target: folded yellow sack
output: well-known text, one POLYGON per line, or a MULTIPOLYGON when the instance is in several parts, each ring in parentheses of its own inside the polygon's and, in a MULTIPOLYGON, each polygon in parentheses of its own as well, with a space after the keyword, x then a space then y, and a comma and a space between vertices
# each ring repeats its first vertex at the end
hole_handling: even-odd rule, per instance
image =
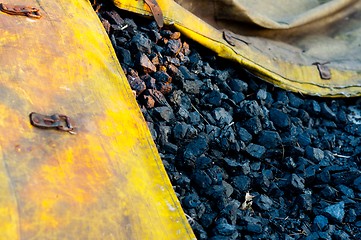
POLYGON ((0 239, 6 239, 169 239, 194 239, 194 235, 186 219, 168 178, 147 127, 104 29, 88 1, 76 0, 37 1, 26 1, 26 12, 9 4, 24 4, 23 1, 9 1, 4 12, 0 12, 1 69, 0 77, 0 239), (32 115, 32 123, 29 115, 33 111, 40 115, 32 115), (72 134, 64 131, 74 127, 72 134))
MULTIPOLYGON (((184 34, 208 48, 216 52, 219 56, 233 60, 238 62, 263 79, 283 88, 310 95, 340 97, 361 95, 361 2, 357 0, 326 0, 322 1, 310 0, 297 0, 293 1, 281 0, 236 0, 232 1, 226 0, 211 1, 207 0, 177 0, 178 4, 172 0, 157 0, 164 17, 165 24, 173 25, 184 34)), ((123 0, 113 0, 116 6, 121 9, 145 15, 152 15, 151 10, 145 1, 123 0)))

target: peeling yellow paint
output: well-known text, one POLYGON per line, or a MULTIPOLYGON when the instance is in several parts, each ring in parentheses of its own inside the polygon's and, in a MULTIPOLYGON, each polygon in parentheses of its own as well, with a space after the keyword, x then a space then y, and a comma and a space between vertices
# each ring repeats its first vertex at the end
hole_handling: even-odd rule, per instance
POLYGON ((2 30, 0 34, 0 60, 2 67, 0 73, 0 145, 0 238, 11 239, 193 239, 194 235, 186 219, 173 190, 141 113, 135 101, 125 76, 116 58, 110 42, 99 20, 88 2, 76 0, 42 1, 29 0, 27 4, 41 9, 43 18, 30 21, 25 16, 14 16, 0 13, 0 25, 2 30), (30 124, 29 115, 32 111, 47 115, 57 113, 69 116, 76 129, 76 135, 51 129, 39 129, 30 124))

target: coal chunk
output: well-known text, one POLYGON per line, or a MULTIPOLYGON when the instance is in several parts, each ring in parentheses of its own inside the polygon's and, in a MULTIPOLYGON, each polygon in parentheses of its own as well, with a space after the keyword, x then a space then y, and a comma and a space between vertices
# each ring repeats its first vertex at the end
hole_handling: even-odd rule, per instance
POLYGON ((339 191, 344 195, 349 198, 354 198, 355 196, 354 191, 350 188, 344 185, 341 184, 336 187, 338 190, 339 191))
POLYGON ((351 170, 344 171, 336 173, 333 173, 331 176, 332 181, 336 184, 342 184, 347 185, 351 184, 354 180, 361 176, 361 171, 355 169, 351 169, 351 170))
POLYGON ((174 139, 179 140, 184 139, 189 128, 189 125, 183 122, 178 122, 174 125, 173 130, 173 135, 174 139))
POLYGON ((329 171, 327 169, 323 169, 320 173, 316 175, 317 181, 318 179, 319 183, 330 183, 331 179, 331 175, 329 171))
POLYGON ((250 133, 254 135, 256 135, 260 132, 262 131, 262 124, 260 119, 258 118, 260 117, 252 117, 243 123, 243 127, 250 133))
POLYGON ((156 71, 156 67, 154 65, 144 53, 138 53, 135 58, 136 62, 136 64, 141 71, 145 73, 155 72, 156 71))
POLYGON ((155 116, 156 116, 160 119, 165 121, 168 122, 174 119, 174 114, 172 108, 165 106, 160 106, 162 107, 158 107, 154 108, 154 112, 155 116))
POLYGON ((290 188, 297 192, 303 192, 305 187, 305 180, 301 177, 296 174, 292 173, 294 174, 291 174, 288 181, 289 181, 289 184, 290 188))
POLYGON ((124 21, 120 16, 115 10, 110 10, 112 11, 107 11, 105 15, 105 16, 111 23, 112 24, 123 25, 124 23, 124 21))
POLYGON ((262 233, 263 229, 262 227, 262 223, 259 218, 248 216, 247 216, 243 218, 242 221, 245 225, 246 227, 246 231, 250 233, 254 233, 258 234, 262 233))
POLYGON ((208 93, 203 97, 203 101, 206 103, 210 104, 216 107, 222 106, 221 105, 221 103, 222 97, 220 92, 216 90, 214 90, 209 93, 208 93))
POLYGON ((171 132, 171 128, 169 126, 163 125, 158 125, 158 136, 159 136, 158 138, 160 145, 164 146, 168 141, 169 143, 169 137, 171 132))
POLYGON ((212 212, 207 213, 203 214, 200 220, 201 224, 206 228, 210 227, 212 223, 214 223, 216 216, 217 218, 217 213, 212 211, 212 212))
POLYGON ((194 125, 198 125, 201 121, 201 114, 200 116, 199 112, 195 111, 191 112, 189 114, 189 120, 190 124, 194 125))
POLYGON ((230 98, 234 101, 235 104, 239 104, 241 102, 245 99, 245 95, 243 93, 239 92, 236 92, 232 94, 230 98))
POLYGON ((275 131, 263 130, 265 131, 261 131, 258 136, 258 144, 259 144, 269 149, 275 148, 279 147, 282 143, 282 141, 280 135, 275 131))
MULTIPOLYGON (((236 226, 227 223, 226 219, 221 218, 221 219, 217 221, 217 224, 214 230, 215 234, 223 236, 232 236, 232 239, 234 239, 238 236, 236 226), (235 234, 237 235, 234 235, 235 234)), ((215 239, 219 239, 217 238, 212 238, 215 239)))
POLYGON ((233 225, 236 225, 237 217, 237 212, 240 206, 241 205, 239 201, 235 200, 231 200, 220 213, 220 216, 225 218, 230 223, 233 225))
POLYGON ((180 52, 182 47, 182 43, 180 39, 172 39, 167 42, 167 43, 164 50, 165 54, 171 56, 175 56, 180 52))
POLYGON ((344 222, 353 223, 355 222, 357 218, 357 214, 355 210, 356 209, 351 209, 353 208, 349 209, 346 213, 344 220, 344 222))
POLYGON ((257 144, 250 143, 246 148, 246 152, 251 156, 257 159, 262 159, 266 151, 265 147, 262 146, 257 144))
POLYGON ((191 101, 188 95, 187 95, 183 92, 181 90, 177 90, 173 92, 172 92, 169 97, 171 103, 178 107, 183 107, 183 108, 188 110, 191 106, 191 101))
POLYGON ((289 116, 285 113, 278 109, 274 109, 274 108, 269 111, 270 120, 272 121, 276 128, 285 129, 289 128, 291 123, 289 116))
POLYGON ((178 67, 177 67, 173 64, 169 64, 167 68, 168 71, 167 71, 172 78, 175 83, 183 83, 184 79, 184 77, 182 73, 179 69, 178 67))
POLYGON ((238 161, 228 158, 224 158, 220 164, 225 168, 230 175, 236 175, 242 172, 247 172, 247 169, 249 172, 249 166, 246 165, 248 164, 238 162, 238 161))
POLYGON ((309 146, 307 146, 305 150, 305 154, 306 158, 307 158, 315 162, 315 163, 319 163, 323 160, 325 156, 324 155, 324 151, 318 148, 314 148, 309 146))
POLYGON ((201 240, 205 240, 209 239, 207 232, 206 232, 202 226, 202 225, 195 221, 190 220, 192 221, 190 223, 191 225, 193 230, 195 235, 196 235, 197 239, 201 240))
POLYGON ((298 108, 304 104, 304 100, 294 94, 289 92, 288 94, 289 102, 290 106, 297 108, 298 108))
POLYGON ((190 55, 189 56, 189 61, 188 66, 192 69, 196 69, 201 68, 202 63, 202 59, 200 55, 197 51, 192 51, 190 55))
POLYGON ((328 225, 328 219, 322 215, 317 215, 314 220, 312 225, 312 229, 315 231, 325 231, 328 225))
POLYGON ((288 105, 289 103, 289 98, 287 94, 287 92, 283 91, 277 91, 276 94, 276 101, 275 105, 281 106, 288 105))
POLYGON ((201 135, 199 136, 188 144, 185 148, 183 156, 186 159, 194 160, 202 154, 208 149, 208 140, 205 136, 201 135))
POLYGON ((267 170, 265 169, 257 176, 253 176, 253 188, 260 188, 263 192, 267 192, 268 188, 269 189, 271 183, 270 179, 271 181, 273 178, 273 173, 271 170, 267 170))
POLYGON ((177 154, 178 148, 178 146, 174 144, 169 142, 166 142, 163 144, 163 148, 166 153, 177 154))
POLYGON ((313 100, 306 100, 305 105, 304 103, 305 107, 305 108, 308 112, 314 116, 318 116, 319 115, 321 111, 321 107, 317 101, 313 100))
POLYGON ((289 170, 293 170, 296 169, 297 165, 293 158, 291 157, 286 157, 283 162, 284 166, 289 170))
POLYGON ((232 122, 233 118, 231 114, 223 108, 221 107, 217 107, 212 113, 212 114, 214 117, 214 118, 218 123, 220 127, 223 127, 230 124, 232 122))
POLYGON ((304 148, 310 145, 312 142, 311 138, 309 133, 305 132, 302 132, 297 135, 297 141, 301 147, 305 147, 304 148))
POLYGON ((122 64, 124 64, 130 67, 133 67, 134 65, 133 61, 132 56, 129 50, 121 47, 116 47, 116 52, 117 56, 122 64))
POLYGON ((211 186, 212 182, 212 180, 210 176, 209 176, 205 170, 195 170, 192 176, 192 181, 195 185, 197 187, 201 190, 207 189, 211 186))
POLYGON ((231 184, 227 183, 226 181, 222 181, 222 184, 225 190, 226 196, 228 198, 233 194, 234 190, 234 189, 231 184))
POLYGON ((156 79, 157 82, 167 83, 171 82, 172 79, 166 72, 162 71, 158 71, 154 73, 153 72, 152 77, 156 79))
POLYGON ((185 80, 184 83, 183 88, 184 92, 191 94, 198 94, 200 93, 200 89, 203 84, 201 81, 197 80, 185 80))
POLYGON ((337 223, 342 223, 342 221, 345 215, 345 203, 342 201, 336 204, 332 205, 331 205, 325 208, 323 212, 323 215, 327 217, 328 219, 337 223))
POLYGON ((193 74, 191 73, 189 69, 182 65, 183 66, 181 66, 178 68, 179 70, 183 76, 185 80, 195 80, 197 77, 193 74))
POLYGON ((305 192, 305 193, 298 196, 296 202, 300 207, 302 209, 305 211, 311 211, 312 209, 312 194, 310 192, 306 191, 305 192))
POLYGON ((244 142, 245 144, 249 144, 252 140, 252 136, 246 129, 242 127, 237 123, 236 126, 236 131, 238 136, 240 140, 244 142))
POLYGON ((145 83, 147 88, 148 89, 156 89, 156 80, 148 74, 145 74, 140 77, 145 83))
POLYGON ((266 195, 262 194, 257 196, 253 199, 253 202, 252 206, 260 211, 269 211, 273 205, 273 201, 266 195))
POLYGON ((143 80, 141 80, 138 76, 134 76, 128 75, 127 78, 129 84, 132 89, 133 90, 135 91, 137 96, 139 95, 146 90, 146 85, 143 80))
POLYGON ((242 101, 239 107, 239 115, 240 113, 242 117, 248 118, 256 116, 262 116, 263 114, 262 108, 259 105, 257 101, 253 100, 246 100, 242 101))
POLYGON ((228 84, 231 89, 236 92, 246 92, 248 89, 248 84, 245 82, 239 79, 233 79, 229 81, 228 84))
POLYGON ((321 196, 325 199, 331 200, 336 198, 337 194, 337 190, 334 188, 328 185, 324 187, 320 192, 320 196, 321 196))
POLYGON ((165 106, 170 107, 167 101, 167 100, 163 94, 159 91, 155 89, 147 89, 146 91, 145 89, 143 96, 143 97, 145 101, 147 97, 150 97, 152 99, 153 103, 153 107, 156 106, 165 106))
POLYGON ((339 230, 335 230, 332 235, 332 238, 336 240, 346 240, 355 239, 359 239, 358 237, 354 238, 352 237, 351 239, 351 236, 347 233, 345 231, 339 230))
POLYGON ((149 54, 151 53, 152 43, 150 39, 145 35, 141 33, 138 33, 131 39, 130 44, 130 48, 133 53, 137 53, 139 52, 147 54, 149 54))
POLYGON ((246 192, 250 189, 251 185, 251 180, 248 176, 242 175, 240 175, 233 178, 232 183, 233 187, 241 192, 246 192))
POLYGON ((331 120, 335 120, 337 119, 336 115, 328 106, 325 102, 324 102, 320 104, 321 112, 321 116, 323 116, 323 117, 331 120))
POLYGON ((187 110, 182 107, 181 106, 178 110, 177 115, 183 120, 187 120, 189 118, 189 114, 188 110, 187 110))
POLYGON ((356 178, 353 182, 353 184, 354 188, 360 192, 361 192, 361 177, 356 178))
POLYGON ((197 169, 201 169, 205 170, 206 169, 211 168, 211 167, 213 164, 212 159, 209 159, 211 158, 204 156, 202 156, 196 159, 196 167, 197 169))
POLYGON ((267 96, 267 91, 264 89, 259 89, 256 95, 257 99, 263 101, 261 100, 266 100, 267 96))
POLYGON ((183 204, 185 207, 186 208, 191 209, 189 208, 194 208, 198 207, 201 203, 201 202, 198 195, 195 193, 191 193, 193 194, 190 194, 184 197, 183 201, 182 199, 183 204))

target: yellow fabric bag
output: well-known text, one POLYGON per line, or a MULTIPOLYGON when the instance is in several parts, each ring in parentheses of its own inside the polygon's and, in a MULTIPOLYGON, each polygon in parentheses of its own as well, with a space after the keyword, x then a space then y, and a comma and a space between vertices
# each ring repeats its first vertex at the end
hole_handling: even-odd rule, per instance
POLYGON ((194 239, 194 235, 186 219, 162 164, 148 129, 102 25, 87 0, 68 0, 46 1, 27 0, 7 3, 22 4, 39 9, 40 19, 0 12, 1 43, 0 97, 0 239, 194 239), (54 129, 42 129, 31 125, 29 116, 31 112, 49 115, 57 113, 67 115, 75 128, 76 135, 54 129))
MULTIPOLYGON (((184 34, 208 48, 216 52, 219 56, 239 62, 258 76, 274 84, 286 89, 310 95, 339 97, 361 95, 361 0, 296 0, 292 1, 282 0, 193 0, 157 0, 164 17, 165 24, 173 25, 184 34)), ((150 7, 144 1, 124 0, 112 0, 121 9, 145 15, 152 15, 150 7)))

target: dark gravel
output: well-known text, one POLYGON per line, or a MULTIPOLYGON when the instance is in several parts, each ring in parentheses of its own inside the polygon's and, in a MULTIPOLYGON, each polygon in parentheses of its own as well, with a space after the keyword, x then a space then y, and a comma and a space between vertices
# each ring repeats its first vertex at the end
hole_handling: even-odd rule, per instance
POLYGON ((155 141, 167 172, 192 227, 198 239, 361 239, 361 173, 360 164, 361 142, 361 121, 355 112, 361 111, 360 99, 326 99, 304 96, 283 90, 266 83, 255 77, 240 66, 217 57, 211 52, 190 41, 171 28, 159 29, 154 21, 114 10, 111 6, 101 8, 98 14, 108 32, 117 54, 155 141))

